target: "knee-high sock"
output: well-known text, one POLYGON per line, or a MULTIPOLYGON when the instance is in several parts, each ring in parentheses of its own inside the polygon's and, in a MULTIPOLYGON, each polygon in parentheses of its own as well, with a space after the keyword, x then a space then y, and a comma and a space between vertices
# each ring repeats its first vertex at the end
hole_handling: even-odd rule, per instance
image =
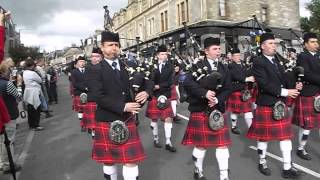
POLYGON ((248 112, 244 114, 245 121, 249 129, 251 127, 253 116, 252 112, 248 112))
POLYGON ((137 180, 137 179, 139 175, 139 173, 138 166, 132 166, 134 167, 128 166, 123 166, 123 174, 124 180, 137 180))
POLYGON ((291 140, 283 140, 285 141, 280 141, 280 148, 282 152, 283 160, 284 164, 283 165, 283 169, 285 170, 289 170, 291 167, 291 158, 292 144, 291 140))
POLYGON ((81 121, 83 117, 83 113, 81 112, 78 113, 78 117, 81 121))
POLYGON ((117 167, 115 165, 111 166, 104 165, 103 167, 104 175, 105 179, 108 180, 117 180, 117 167))
POLYGON ((203 163, 206 152, 206 150, 204 149, 200 149, 196 147, 193 150, 192 156, 194 161, 195 166, 201 173, 203 170, 203 163))
POLYGON ((217 148, 216 151, 216 156, 218 163, 220 171, 220 179, 223 180, 228 178, 228 171, 229 167, 228 166, 229 152, 228 148, 217 148))
POLYGON ((299 128, 299 145, 298 150, 304 150, 306 143, 307 145, 307 140, 310 133, 310 130, 306 130, 301 128, 300 130, 299 128))
POLYGON ((259 164, 263 164, 266 163, 266 158, 265 160, 266 156, 266 153, 268 145, 268 144, 269 143, 265 142, 258 141, 257 144, 259 159, 259 164))
POLYGON ((231 122, 232 124, 232 128, 233 128, 237 126, 237 122, 238 114, 234 113, 230 113, 231 122))
POLYGON ((158 136, 158 123, 156 122, 151 122, 151 127, 154 138, 157 138, 158 136))
POLYGON ((172 145, 171 144, 171 132, 173 125, 170 121, 170 124, 169 122, 165 122, 164 125, 165 134, 166 140, 166 144, 172 145))
POLYGON ((177 107, 177 102, 178 101, 175 100, 171 101, 171 104, 174 116, 177 116, 177 109, 176 111, 177 107))

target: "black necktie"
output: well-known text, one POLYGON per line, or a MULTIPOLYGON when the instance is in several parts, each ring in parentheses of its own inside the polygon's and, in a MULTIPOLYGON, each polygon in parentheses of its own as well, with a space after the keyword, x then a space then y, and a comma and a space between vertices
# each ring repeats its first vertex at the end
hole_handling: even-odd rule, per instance
POLYGON ((118 79, 120 79, 120 72, 117 67, 117 62, 112 62, 112 66, 115 73, 118 79))
POLYGON ((273 65, 274 65, 277 71, 277 73, 280 73, 278 66, 278 65, 275 58, 272 58, 273 65))

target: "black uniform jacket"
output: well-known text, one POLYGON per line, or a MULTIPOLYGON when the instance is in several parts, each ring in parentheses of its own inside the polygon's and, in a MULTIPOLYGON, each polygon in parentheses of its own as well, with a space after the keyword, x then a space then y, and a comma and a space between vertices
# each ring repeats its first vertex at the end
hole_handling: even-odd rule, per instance
POLYGON ((304 69, 304 79, 303 77, 304 84, 302 92, 301 90, 301 95, 304 96, 313 96, 320 92, 320 60, 319 56, 320 54, 318 52, 314 57, 309 51, 305 51, 300 54, 299 55, 297 61, 297 66, 302 66, 304 69))
MULTIPOLYGON (((189 74, 188 72, 185 82, 184 81, 185 89, 188 94, 188 98, 189 106, 188 108, 190 112, 205 112, 208 106, 208 101, 206 98, 206 94, 208 90, 200 86, 200 85, 195 79, 190 72, 189 74)), ((230 78, 230 73, 227 66, 219 62, 218 65, 218 69, 217 71, 222 74, 222 87, 217 90, 216 92, 216 96, 218 100, 218 104, 216 106, 217 109, 222 112, 225 112, 225 104, 228 97, 232 92, 232 90, 230 78)), ((209 73, 213 72, 212 71, 211 67, 208 61, 209 60, 202 60, 197 63, 197 68, 201 68, 205 66, 209 69, 209 73)))
MULTIPOLYGON (((131 114, 124 112, 125 104, 129 102, 134 102, 133 92, 131 93, 128 73, 123 62, 119 61, 120 67, 120 80, 117 76, 113 69, 106 60, 102 60, 99 64, 93 65, 87 69, 87 84, 89 88, 89 92, 92 92, 91 95, 94 101, 97 103, 96 118, 97 121, 106 122, 111 122, 116 120, 120 120, 125 121, 131 114)), ((146 92, 150 93, 150 88, 146 92)))
POLYGON ((258 85, 259 92, 257 97, 256 104, 262 106, 273 106, 276 102, 280 100, 284 102, 286 98, 282 97, 281 96, 281 89, 284 88, 288 88, 288 81, 283 67, 280 63, 278 59, 274 59, 276 64, 274 64, 266 57, 262 55, 253 60, 253 73, 255 78, 258 85))
POLYGON ((154 85, 159 85, 160 87, 160 89, 156 90, 153 91, 153 95, 156 97, 159 97, 160 95, 164 95, 169 99, 171 96, 171 86, 173 85, 174 75, 174 68, 173 64, 167 61, 164 66, 161 73, 160 74, 159 66, 158 64, 158 68, 154 70, 153 78, 152 78, 154 85))
POLYGON ((84 73, 83 73, 78 69, 73 69, 71 72, 71 79, 72 85, 74 89, 74 95, 78 96, 82 93, 87 91, 85 83, 85 77, 86 69, 84 73))
POLYGON ((228 65, 228 66, 230 73, 231 77, 232 87, 233 92, 238 91, 244 90, 246 85, 246 83, 245 81, 247 77, 251 76, 250 71, 246 69, 247 68, 243 66, 245 65, 239 64, 232 62, 232 63, 228 65))

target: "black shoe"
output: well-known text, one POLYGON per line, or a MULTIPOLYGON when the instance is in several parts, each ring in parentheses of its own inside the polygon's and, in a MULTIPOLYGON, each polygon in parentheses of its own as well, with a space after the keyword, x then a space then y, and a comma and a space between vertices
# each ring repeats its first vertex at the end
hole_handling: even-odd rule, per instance
POLYGON ((297 156, 301 158, 302 159, 307 160, 311 160, 312 158, 311 157, 306 150, 302 149, 304 150, 297 150, 297 156))
POLYGON ((88 130, 84 127, 81 127, 81 132, 86 132, 88 130))
POLYGON ((173 118, 173 122, 177 123, 181 122, 182 118, 181 120, 178 116, 176 116, 173 118))
POLYGON ((203 172, 197 171, 197 169, 194 173, 194 180, 208 180, 204 177, 203 172))
POLYGON ((271 170, 268 168, 267 163, 263 163, 265 164, 259 164, 258 168, 260 172, 266 176, 271 176, 271 170))
POLYGON ((282 173, 282 177, 284 178, 288 178, 295 179, 299 177, 300 177, 301 173, 296 169, 293 167, 292 167, 288 170, 283 170, 282 173))
MULTIPOLYGON (((10 174, 11 172, 10 166, 5 166, 7 167, 3 167, 3 174, 10 174)), ((18 164, 15 164, 15 172, 17 172, 21 170, 22 168, 22 166, 18 164)))
POLYGON ((46 117, 44 118, 49 118, 54 116, 48 112, 46 112, 46 117))
POLYGON ((89 127, 87 130, 88 134, 92 134, 92 131, 89 127))
POLYGON ((177 151, 176 148, 171 145, 167 144, 166 143, 165 149, 171 152, 176 152, 177 151))
POLYGON ((153 143, 156 148, 162 148, 162 146, 159 141, 159 139, 155 139, 154 138, 153 143))
POLYGON ((39 126, 34 128, 33 128, 30 130, 36 131, 40 131, 44 130, 44 127, 39 126))
POLYGON ((234 135, 235 134, 239 135, 240 133, 240 131, 237 126, 236 126, 232 128, 231 131, 234 135))

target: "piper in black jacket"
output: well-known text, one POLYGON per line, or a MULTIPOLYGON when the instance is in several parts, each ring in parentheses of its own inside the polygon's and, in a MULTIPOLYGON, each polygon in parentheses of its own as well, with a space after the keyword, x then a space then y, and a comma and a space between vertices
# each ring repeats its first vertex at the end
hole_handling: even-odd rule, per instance
POLYGON ((317 96, 320 96, 320 54, 318 53, 319 47, 317 35, 313 33, 306 33, 304 36, 304 42, 305 50, 298 57, 297 62, 297 66, 302 66, 304 69, 304 73, 303 82, 304 86, 299 97, 297 98, 293 118, 293 123, 300 127, 299 134, 299 145, 298 149, 297 154, 300 158, 307 160, 311 160, 311 157, 305 149, 310 130, 315 129, 320 129, 320 112, 315 111, 314 105, 314 101, 317 96))
MULTIPOLYGON (((299 176, 299 172, 292 166, 291 156, 292 144, 291 139, 293 135, 290 117, 286 116, 281 119, 276 120, 273 116, 273 108, 275 104, 281 102, 286 103, 286 97, 296 98, 299 94, 298 89, 302 89, 302 84, 300 83, 296 85, 296 89, 288 89, 288 84, 283 67, 276 57, 276 42, 273 34, 269 33, 261 34, 261 43, 262 55, 253 60, 253 73, 257 83, 259 91, 256 103, 257 107, 252 124, 247 135, 249 138, 257 140, 258 154, 260 158, 258 168, 261 173, 267 176, 271 176, 271 170, 267 167, 266 154, 268 142, 276 140, 280 142, 280 147, 282 154, 284 163, 283 166, 282 177, 287 178, 295 178, 299 176)), ((284 107, 283 111, 288 111, 287 107, 284 107)))
POLYGON ((173 84, 174 68, 173 64, 168 61, 168 54, 166 45, 160 45, 157 52, 157 57, 158 61, 156 65, 157 67, 153 73, 153 80, 154 86, 152 99, 148 103, 146 112, 146 116, 151 119, 151 130, 152 128, 154 146, 158 148, 162 147, 159 141, 158 132, 158 119, 164 120, 164 127, 166 140, 166 144, 165 149, 171 152, 176 152, 176 148, 172 145, 171 140, 171 131, 173 127, 172 120, 174 116, 171 104, 171 88, 173 84), (160 109, 157 104, 158 104, 158 98, 161 96, 165 96, 167 99, 167 106, 164 107, 164 109, 160 109))
POLYGON ((188 124, 182 143, 184 145, 190 145, 194 146, 192 156, 194 161, 195 167, 194 177, 196 180, 205 179, 203 172, 203 162, 207 148, 214 147, 216 148, 216 156, 220 171, 220 180, 228 180, 228 173, 229 165, 228 167, 229 152, 228 147, 231 143, 228 127, 226 122, 224 122, 224 126, 220 129, 215 131, 209 128, 209 118, 206 112, 208 108, 212 109, 216 109, 224 113, 225 111, 225 103, 228 97, 231 93, 231 89, 230 76, 228 67, 218 60, 221 54, 220 45, 220 39, 210 37, 210 38, 205 39, 204 43, 206 58, 197 62, 196 69, 202 69, 207 66, 209 74, 214 71, 218 72, 222 75, 221 82, 222 87, 215 91, 207 89, 200 85, 198 81, 197 82, 191 73, 187 75, 184 85, 185 89, 188 93, 188 97, 190 116, 188 124))
POLYGON ((252 99, 244 100, 242 96, 245 90, 249 91, 249 83, 253 83, 255 80, 252 74, 251 68, 249 71, 243 64, 242 65, 240 51, 238 48, 234 48, 232 52, 232 63, 228 65, 231 76, 232 88, 233 93, 229 97, 227 103, 227 109, 230 113, 232 124, 231 132, 235 134, 240 134, 240 132, 238 128, 237 127, 237 120, 239 115, 243 113, 245 121, 249 129, 251 127, 253 115, 252 112, 252 99))
POLYGON ((88 73, 89 72, 91 67, 96 65, 100 63, 102 59, 102 54, 101 50, 97 48, 93 48, 91 55, 91 59, 90 57, 91 62, 86 65, 85 70, 86 68, 85 75, 85 85, 88 91, 87 92, 87 103, 83 105, 83 122, 84 122, 89 134, 91 134, 92 138, 94 138, 95 134, 95 112, 97 107, 96 102, 95 102, 93 93, 90 87, 89 88, 90 83, 90 79, 88 73))
POLYGON ((73 110, 77 112, 78 112, 78 117, 80 121, 81 119, 80 125, 82 129, 82 131, 84 131, 86 127, 85 128, 82 119, 83 121, 83 111, 82 107, 80 103, 80 94, 86 92, 87 92, 87 88, 85 84, 85 58, 81 56, 79 56, 76 60, 75 65, 76 63, 76 68, 71 71, 71 81, 73 89, 73 110))
POLYGON ((93 148, 92 158, 98 162, 104 164, 103 170, 105 178, 108 180, 117 180, 117 169, 115 164, 118 163, 123 165, 123 174, 124 180, 138 179, 138 163, 144 160, 145 156, 141 141, 138 133, 134 118, 134 114, 139 112, 142 109, 140 103, 144 103, 151 92, 151 89, 146 90, 139 93, 133 98, 130 92, 129 77, 124 65, 125 64, 118 59, 120 48, 119 35, 108 31, 103 31, 101 37, 101 48, 104 58, 100 63, 88 69, 89 88, 92 91, 93 99, 97 104, 95 134, 93 148), (118 145, 112 142, 109 136, 110 124, 117 120, 123 121, 126 125, 130 134, 129 139, 124 144, 118 145))

